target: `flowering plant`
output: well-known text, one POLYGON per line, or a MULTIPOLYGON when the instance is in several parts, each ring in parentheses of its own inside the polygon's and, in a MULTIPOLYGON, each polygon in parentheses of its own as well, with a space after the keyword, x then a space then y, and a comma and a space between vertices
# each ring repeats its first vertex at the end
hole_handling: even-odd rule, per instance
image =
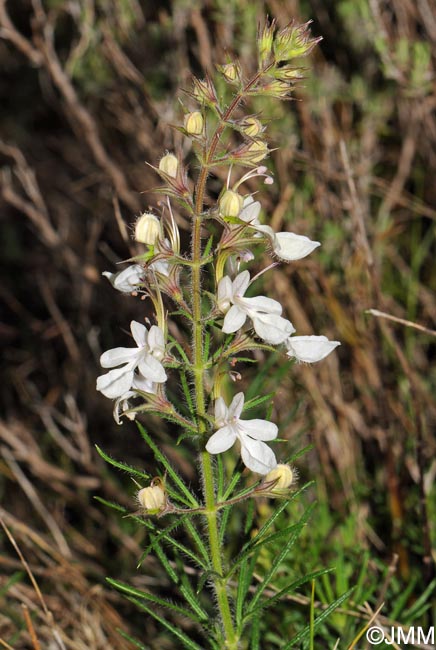
POLYGON ((183 647, 200 650, 197 641, 151 608, 153 602, 193 621, 204 628, 207 647, 234 650, 248 647, 259 631, 258 612, 278 599, 263 594, 304 523, 304 516, 291 537, 288 530, 275 533, 284 537, 284 549, 254 592, 248 592, 258 551, 267 541, 275 515, 241 550, 236 558, 229 559, 222 545, 231 508, 256 497, 282 497, 284 505, 297 494, 289 492, 296 474, 287 462, 278 462, 272 447, 278 435, 278 425, 268 420, 247 418, 244 411, 265 401, 261 398, 247 402, 241 390, 227 400, 228 380, 241 378, 232 369, 242 355, 258 348, 266 352, 281 350, 284 358, 311 363, 324 359, 339 343, 322 336, 294 336, 295 328, 285 316, 281 304, 270 297, 250 294, 259 275, 252 277, 247 267, 254 259, 253 247, 263 243, 278 260, 290 263, 308 256, 321 244, 303 235, 276 231, 260 221, 261 203, 243 189, 248 180, 261 179, 269 185, 274 179, 262 162, 269 154, 264 125, 259 115, 241 115, 241 107, 254 95, 289 99, 303 69, 293 61, 308 54, 319 40, 310 37, 309 26, 292 23, 278 31, 274 22, 266 22, 258 37, 258 71, 247 81, 238 63, 227 63, 217 69, 235 92, 229 106, 222 106, 211 78, 195 79, 189 97, 190 105, 180 129, 190 139, 200 169, 193 183, 179 154, 165 153, 156 170, 164 184, 159 190, 165 197, 161 213, 144 212, 135 225, 135 237, 146 249, 121 273, 105 273, 115 289, 150 299, 156 316, 149 328, 137 321, 131 322, 131 331, 136 347, 118 347, 102 354, 101 366, 111 369, 97 378, 97 390, 115 402, 114 412, 117 423, 147 411, 176 424, 182 433, 180 440, 193 451, 201 473, 201 494, 189 488, 146 431, 140 427, 143 438, 154 453, 160 477, 152 479, 143 472, 103 457, 149 483, 138 491, 139 514, 132 515, 149 530, 152 547, 186 602, 186 607, 118 582, 111 582, 176 636, 183 647), (189 557, 198 569, 196 584, 176 572, 169 559, 169 550, 177 557, 189 557), (176 330, 168 328, 166 305, 172 304, 191 332, 190 349, 176 330), (207 193, 207 180, 212 171, 227 167, 227 181, 214 203, 207 193), (177 218, 181 213, 191 221, 191 244, 189 253, 181 250, 177 218), (166 383, 174 381, 184 396, 182 407, 169 398, 166 383), (210 586, 215 594, 216 611, 197 594, 210 586), (230 470, 229 453, 236 445, 243 463, 230 470), (188 545, 175 538, 171 532, 180 522, 185 528, 188 545), (171 523, 160 526, 164 515, 171 523), (248 485, 240 487, 245 476, 248 485))

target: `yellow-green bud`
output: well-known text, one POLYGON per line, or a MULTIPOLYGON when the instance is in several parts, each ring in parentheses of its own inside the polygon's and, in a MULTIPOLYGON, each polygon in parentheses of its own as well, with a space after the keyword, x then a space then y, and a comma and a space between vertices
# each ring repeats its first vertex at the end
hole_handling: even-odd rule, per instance
POLYGON ((247 150, 250 154, 250 162, 257 163, 263 160, 267 156, 268 152, 268 148, 265 142, 261 140, 256 140, 250 144, 247 150))
POLYGON ((203 117, 200 111, 195 111, 184 116, 184 126, 188 134, 195 135, 201 135, 203 131, 204 123, 203 117))
POLYGON ((227 80, 231 82, 236 81, 239 77, 239 70, 237 65, 233 63, 229 63, 221 66, 219 68, 223 75, 227 80))
POLYGON ((273 492, 276 490, 284 490, 290 487, 294 481, 295 475, 294 471, 289 465, 285 464, 279 464, 264 477, 264 483, 268 483, 273 481, 277 482, 272 486, 271 491, 273 492))
POLYGON ((220 213, 226 217, 238 217, 242 209, 243 205, 243 197, 236 192, 230 190, 226 190, 222 196, 219 202, 220 213))
POLYGON ((159 170, 165 173, 169 176, 175 178, 177 177, 178 165, 179 163, 177 157, 172 153, 168 153, 162 157, 159 163, 159 170))
POLYGON ((247 117, 244 122, 243 132, 250 137, 254 137, 261 133, 263 129, 262 123, 258 119, 254 117, 247 117))
POLYGON ((154 245, 161 235, 161 224, 159 219, 154 215, 150 213, 143 213, 138 219, 135 225, 135 241, 149 245, 154 245))
POLYGON ((137 500, 140 506, 146 510, 149 514, 155 514, 163 509, 166 503, 166 497, 164 491, 160 485, 155 485, 150 487, 142 488, 137 494, 137 500))

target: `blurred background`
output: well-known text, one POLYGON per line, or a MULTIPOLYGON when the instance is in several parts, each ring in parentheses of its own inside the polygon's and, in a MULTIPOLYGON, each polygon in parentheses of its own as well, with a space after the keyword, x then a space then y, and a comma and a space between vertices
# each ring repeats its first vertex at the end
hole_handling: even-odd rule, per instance
MULTIPOLYGON (((359 590, 324 626, 326 649, 339 637, 349 643, 355 631, 383 601, 385 621, 428 625, 434 608, 436 421, 435 323, 436 115, 435 77, 436 7, 433 0, 270 0, 172 0, 0 0, 0 239, 1 367, 0 471, 1 517, 10 535, 2 534, 0 564, 0 640, 5 648, 36 649, 32 625, 43 648, 55 648, 56 633, 72 650, 136 647, 118 634, 118 627, 150 648, 178 648, 166 633, 105 585, 104 577, 123 578, 152 591, 167 586, 157 561, 150 557, 138 572, 137 562, 146 543, 144 532, 95 501, 95 494, 131 508, 135 486, 122 473, 107 467, 93 448, 97 444, 114 457, 152 472, 152 458, 140 445, 134 423, 115 424, 110 402, 94 390, 102 351, 126 343, 129 320, 143 320, 149 306, 114 291, 102 274, 133 253, 130 226, 136 215, 156 203, 158 178, 145 162, 156 164, 165 149, 189 152, 189 142, 168 125, 180 122, 182 89, 190 89, 191 75, 214 74, 214 64, 236 56, 247 73, 254 70, 256 25, 268 14, 281 25, 313 19, 312 34, 324 38, 306 62, 308 75, 290 103, 258 99, 249 109, 272 116, 267 130, 274 150, 269 164, 275 178, 274 186, 262 187, 260 199, 275 230, 292 230, 323 243, 318 253, 264 276, 265 290, 281 302, 299 334, 324 334, 343 343, 328 359, 315 366, 263 365, 254 370, 254 394, 277 388, 274 417, 292 452, 314 445, 297 463, 301 481, 317 479, 305 501, 318 501, 314 517, 286 571, 302 572, 330 566, 334 571, 317 584, 316 598, 320 608, 355 584, 359 590), (22 560, 26 560, 42 592, 29 580, 22 560)), ((285 635, 307 621, 307 596, 302 592, 286 605, 286 614, 270 613, 269 625, 285 635)), ((145 425, 177 463, 188 482, 196 479, 197 467, 170 444, 175 435, 154 418, 144 418, 145 425)), ((264 649, 279 647, 272 636, 264 649)))

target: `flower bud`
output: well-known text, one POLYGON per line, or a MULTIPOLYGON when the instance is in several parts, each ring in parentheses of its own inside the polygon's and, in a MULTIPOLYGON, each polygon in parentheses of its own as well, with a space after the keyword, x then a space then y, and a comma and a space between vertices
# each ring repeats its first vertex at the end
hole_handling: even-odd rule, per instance
POLYGON ((134 239, 138 242, 153 246, 161 236, 161 227, 160 220, 155 215, 146 212, 139 217, 135 225, 135 232, 134 239))
POLYGON ((294 480, 295 476, 295 472, 289 465, 285 464, 279 464, 267 474, 264 479, 264 483, 276 481, 274 485, 272 486, 271 491, 272 492, 288 489, 292 484, 294 480))
POLYGON ((247 151, 250 155, 250 162, 257 163, 264 159, 268 154, 268 148, 265 142, 261 140, 255 140, 248 147, 247 151))
POLYGON ((184 116, 184 126, 189 135, 201 135, 203 131, 204 124, 204 120, 202 115, 200 111, 195 111, 184 116))
POLYGON ((226 190, 222 196, 219 202, 220 212, 224 217, 237 217, 239 214, 243 206, 243 197, 236 192, 230 190, 226 190))
POLYGON ((176 178, 177 176, 178 167, 179 163, 177 157, 172 153, 168 153, 162 157, 159 163, 159 170, 171 177, 176 178))
POLYGON ((137 500, 140 506, 146 510, 150 514, 155 514, 162 510, 165 506, 166 502, 165 492, 160 485, 154 485, 141 489, 137 494, 137 500))
POLYGON ((244 120, 244 125, 242 129, 244 133, 250 137, 254 137, 260 134, 263 130, 263 126, 261 122, 257 118, 253 117, 249 117, 244 120))
POLYGON ((234 63, 231 63, 220 66, 219 65, 219 69, 227 81, 233 82, 239 79, 240 75, 240 71, 238 65, 234 63))

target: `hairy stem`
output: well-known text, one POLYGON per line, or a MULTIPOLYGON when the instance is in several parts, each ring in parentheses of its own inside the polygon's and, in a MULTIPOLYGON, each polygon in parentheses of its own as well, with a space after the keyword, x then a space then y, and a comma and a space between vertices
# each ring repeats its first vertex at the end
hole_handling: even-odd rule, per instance
MULTIPOLYGON (((202 249, 201 236, 202 216, 207 179, 214 155, 227 122, 248 91, 256 82, 263 73, 257 73, 234 98, 222 117, 204 154, 204 161, 198 179, 196 187, 191 244, 192 248, 191 266, 192 294, 193 373, 194 379, 198 433, 203 436, 207 430, 206 419, 205 376, 207 364, 204 359, 203 342, 202 300, 201 287, 202 249)), ((234 627, 226 585, 223 575, 223 565, 219 538, 218 523, 219 506, 216 501, 213 465, 211 455, 203 450, 200 457, 203 477, 203 489, 211 558, 214 575, 213 579, 225 638, 225 649, 230 650, 237 650, 239 639, 234 627)))

